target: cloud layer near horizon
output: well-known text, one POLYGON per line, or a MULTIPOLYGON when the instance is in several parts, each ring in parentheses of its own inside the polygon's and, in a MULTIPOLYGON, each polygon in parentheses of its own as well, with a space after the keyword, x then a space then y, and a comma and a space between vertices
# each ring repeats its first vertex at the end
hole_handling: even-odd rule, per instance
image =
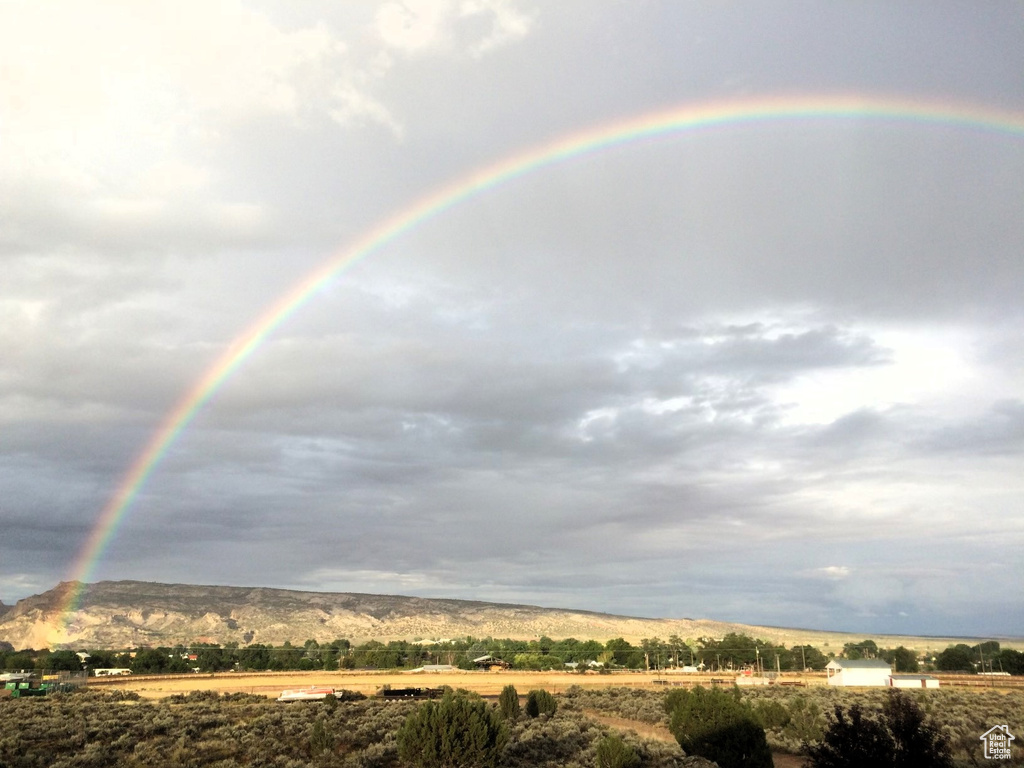
MULTIPOLYGON (((198 416, 150 478, 93 576, 504 600, 650 616, 685 616, 858 631, 1021 635, 1024 312, 1024 139, 974 127, 855 119, 730 126, 609 148, 501 185, 416 228, 341 275, 271 335, 198 416)), ((152 3, 131 13, 111 3, 9 4, 0 9, 0 261, 0 596, 8 603, 63 580, 103 507, 163 417, 217 358, 283 291, 385 217, 473 169, 557 136, 666 107, 780 94, 868 93, 1024 112, 1024 54, 1019 5, 1005 3, 986 18, 954 6, 909 12, 885 4, 817 10, 786 2, 745 9, 698 3, 612 4, 491 1, 301 5, 221 0, 201 3, 152 3)))

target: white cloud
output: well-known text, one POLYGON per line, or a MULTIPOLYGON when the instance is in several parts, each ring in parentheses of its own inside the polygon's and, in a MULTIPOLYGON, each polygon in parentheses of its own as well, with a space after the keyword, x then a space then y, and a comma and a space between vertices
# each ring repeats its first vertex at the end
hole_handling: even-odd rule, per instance
POLYGON ((520 10, 505 0, 467 0, 461 3, 454 0, 401 0, 385 3, 377 12, 375 21, 378 34, 388 48, 406 55, 415 55, 463 52, 475 57, 525 37, 533 26, 534 15, 520 10))
POLYGON ((388 46, 408 54, 413 54, 445 47, 450 43, 448 26, 455 10, 455 3, 450 0, 404 0, 400 2, 389 2, 380 7, 376 15, 377 30, 382 41, 388 46))
POLYGON ((322 112, 341 122, 368 120, 395 130, 396 123, 386 108, 370 94, 373 77, 360 62, 351 61, 347 45, 322 23, 287 30, 275 26, 267 16, 235 0, 204 2, 151 2, 144 5, 82 2, 58 6, 18 2, 0 6, 0 71, 5 75, 0 101, 4 151, 0 166, 6 178, 25 185, 30 177, 82 178, 79 187, 120 187, 127 193, 158 186, 166 193, 189 194, 210 182, 210 170, 178 154, 182 151, 212 150, 223 133, 244 120, 275 115, 300 123, 308 113, 322 112))
POLYGON ((832 580, 838 580, 845 579, 850 576, 852 569, 846 566, 839 566, 833 565, 817 569, 817 572, 832 580))
POLYGON ((488 12, 493 13, 493 24, 489 32, 469 48, 471 55, 479 56, 525 37, 531 30, 535 22, 536 14, 519 10, 506 0, 468 0, 462 4, 463 14, 467 16, 488 12))
MULTIPOLYGON (((899 405, 944 402, 972 393, 976 397, 979 393, 979 371, 972 362, 970 351, 973 340, 965 328, 868 328, 858 331, 869 337, 890 355, 890 360, 865 366, 819 369, 800 376, 775 389, 774 399, 786 408, 784 424, 827 424, 861 409, 884 409, 899 405)), ((988 403, 991 393, 986 386, 983 402, 988 403)))

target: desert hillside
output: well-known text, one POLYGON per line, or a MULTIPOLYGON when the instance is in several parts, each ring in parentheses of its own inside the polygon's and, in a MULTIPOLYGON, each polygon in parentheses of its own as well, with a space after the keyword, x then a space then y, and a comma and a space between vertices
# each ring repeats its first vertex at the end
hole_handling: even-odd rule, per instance
MULTIPOLYGON (((85 585, 75 610, 68 616, 62 615, 71 593, 82 585, 68 581, 47 592, 20 600, 0 615, 0 639, 18 648, 117 648, 198 643, 281 644, 287 641, 299 644, 310 638, 322 642, 346 637, 352 641, 462 637, 537 638, 541 636, 604 640, 621 636, 633 643, 645 638, 678 636, 682 638, 721 637, 730 632, 740 632, 787 645, 807 643, 824 648, 840 648, 844 642, 862 637, 836 633, 764 627, 706 620, 637 618, 582 611, 474 601, 349 593, 326 593, 260 588, 167 584, 131 581, 108 581, 85 585)), ((885 644, 943 648, 948 644, 941 638, 895 638, 885 644)))

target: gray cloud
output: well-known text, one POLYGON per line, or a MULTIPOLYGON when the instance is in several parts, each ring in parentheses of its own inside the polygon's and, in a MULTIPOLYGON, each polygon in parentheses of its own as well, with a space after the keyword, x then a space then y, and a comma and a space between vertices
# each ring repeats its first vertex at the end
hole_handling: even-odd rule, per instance
MULTIPOLYGON (((320 287, 227 378, 146 479, 93 577, 390 592, 528 602, 646 615, 687 616, 880 632, 1013 633, 1020 556, 1021 360, 1024 143, 1017 134, 967 124, 813 115, 797 121, 740 123, 624 143, 546 167, 488 189, 415 226, 320 287)), ((0 594, 7 603, 65 579, 99 514, 162 420, 228 347, 288 289, 370 229, 445 184, 532 145, 662 108, 773 95, 867 93, 1021 113, 1022 41, 1014 10, 979 18, 951 7, 912 14, 886 4, 807 10, 785 1, 743 12, 729 6, 493 3, 436 3, 435 15, 410 16, 397 5, 276 4, 183 5, 177 19, 117 19, 89 4, 0 26, 0 64, 12 82, 0 100, 6 147, 0 171, 0 515, 0 594), (77 33, 84 22, 105 24, 92 38, 77 33)))

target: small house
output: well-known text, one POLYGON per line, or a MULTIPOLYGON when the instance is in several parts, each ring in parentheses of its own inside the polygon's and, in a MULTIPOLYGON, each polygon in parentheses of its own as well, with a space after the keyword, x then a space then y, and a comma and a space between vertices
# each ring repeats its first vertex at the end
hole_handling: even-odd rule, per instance
POLYGON ((840 686, 889 686, 892 669, 889 663, 876 659, 853 660, 839 659, 834 659, 825 666, 829 685, 840 686))
POLYGON ((940 684, 939 679, 933 675, 921 674, 894 674, 890 676, 890 687, 901 688, 938 688, 940 684))

